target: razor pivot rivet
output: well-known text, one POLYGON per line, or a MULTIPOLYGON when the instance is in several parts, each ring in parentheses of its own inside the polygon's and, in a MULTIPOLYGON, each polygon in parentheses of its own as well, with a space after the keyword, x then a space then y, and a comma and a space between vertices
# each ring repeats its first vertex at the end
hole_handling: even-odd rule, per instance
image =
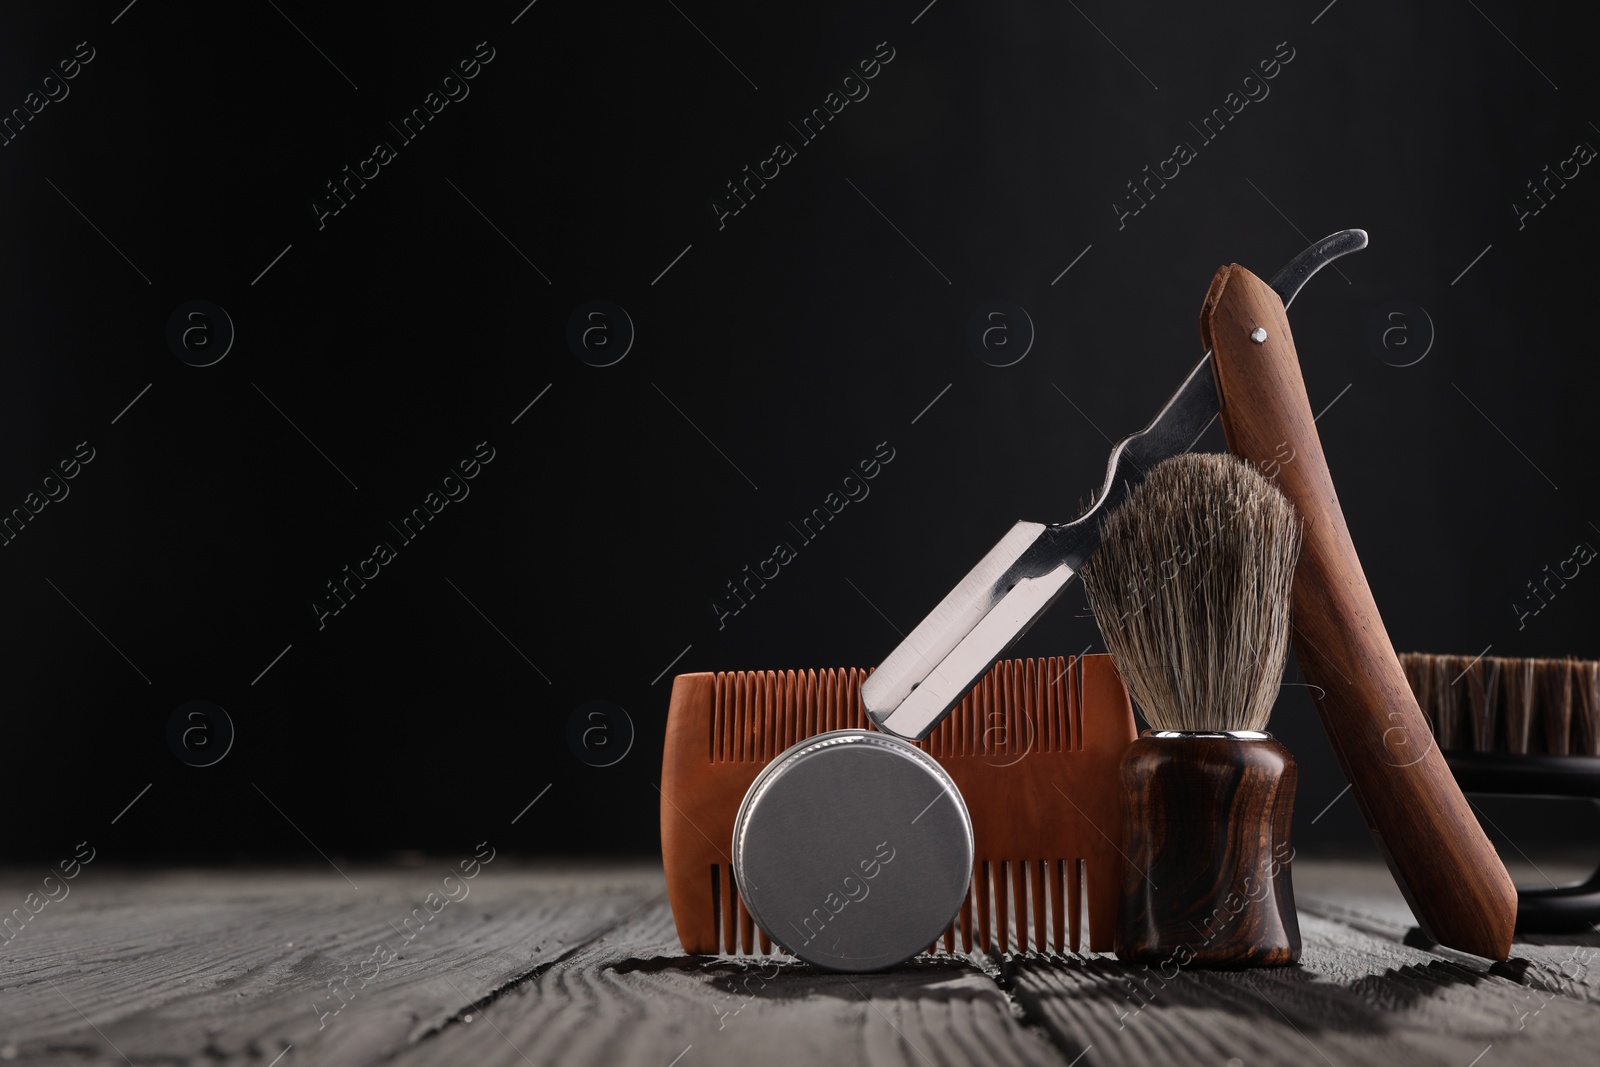
POLYGON ((1263 344, 1267 338, 1267 331, 1262 327, 1256 327, 1249 335, 1250 340, 1256 344, 1263 344))

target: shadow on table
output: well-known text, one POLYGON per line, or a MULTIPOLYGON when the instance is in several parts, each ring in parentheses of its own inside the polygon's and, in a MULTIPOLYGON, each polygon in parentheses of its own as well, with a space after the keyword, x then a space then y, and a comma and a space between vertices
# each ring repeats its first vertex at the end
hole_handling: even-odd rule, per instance
POLYGON ((662 956, 624 960, 609 969, 619 974, 640 973, 655 975, 670 972, 708 981, 720 989, 769 1000, 808 999, 827 996, 859 1001, 868 991, 939 1001, 971 998, 971 990, 957 990, 949 985, 951 978, 983 974, 973 961, 962 957, 922 957, 883 971, 855 974, 835 972, 793 959, 772 957, 725 957, 698 955, 694 956, 662 956))
POLYGON ((1119 1030, 1129 1016, 1160 1016, 1167 1013, 1200 1012, 1225 1018, 1240 1027, 1288 1024, 1305 1034, 1343 1033, 1375 1037, 1407 1024, 1401 1022, 1408 1010, 1457 989, 1476 987, 1495 978, 1445 961, 1406 965, 1341 983, 1296 966, 1231 971, 1186 969, 1164 972, 1107 958, 1079 960, 1019 962, 1008 983, 1025 1010, 1046 1017, 1080 1016, 1100 1008, 1118 1020, 1119 1030))
POLYGON ((971 998, 971 990, 952 983, 952 978, 983 974, 1030 1010, 1049 1010, 1057 1002, 1072 1002, 1074 1013, 1101 1007, 1118 1015, 1186 1009, 1220 1010, 1237 1020, 1287 1021, 1304 1030, 1381 1033, 1391 1024, 1394 1014, 1454 988, 1475 986, 1491 978, 1442 960, 1396 968, 1342 985, 1296 967, 1232 971, 1182 970, 1168 974, 1106 957, 1030 956, 990 960, 961 956, 922 957, 882 972, 844 975, 791 959, 700 956, 663 956, 625 960, 610 968, 617 973, 677 974, 712 985, 720 992, 771 1001, 834 997, 854 1001, 869 995, 888 995, 941 1002, 971 998))

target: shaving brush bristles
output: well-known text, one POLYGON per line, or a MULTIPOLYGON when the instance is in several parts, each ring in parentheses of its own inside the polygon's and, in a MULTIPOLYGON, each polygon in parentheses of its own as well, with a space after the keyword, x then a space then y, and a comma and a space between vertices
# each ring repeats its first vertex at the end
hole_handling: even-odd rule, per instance
POLYGON ((1301 520, 1289 500, 1255 469, 1230 455, 1183 455, 1157 465, 1102 526, 1100 546, 1082 572, 1088 597, 1118 672, 1152 728, 1184 732, 1181 737, 1142 736, 1125 749, 1121 774, 1127 802, 1122 851, 1126 858, 1116 951, 1125 961, 1155 964, 1187 958, 1194 966, 1281 966, 1299 959, 1301 945, 1287 857, 1297 770, 1291 753, 1271 737, 1226 736, 1225 732, 1262 731, 1277 695, 1289 640, 1291 583, 1301 544, 1301 520), (1227 905, 1235 886, 1257 886, 1238 909, 1227 905))
POLYGON ((1210 731, 1258 731, 1265 727, 1279 688, 1289 640, 1291 586, 1301 543, 1302 521, 1293 506, 1275 486, 1250 465, 1228 454, 1185 454, 1161 462, 1104 522, 1100 546, 1081 572, 1088 599, 1118 671, 1149 724, 1157 730, 1210 731))

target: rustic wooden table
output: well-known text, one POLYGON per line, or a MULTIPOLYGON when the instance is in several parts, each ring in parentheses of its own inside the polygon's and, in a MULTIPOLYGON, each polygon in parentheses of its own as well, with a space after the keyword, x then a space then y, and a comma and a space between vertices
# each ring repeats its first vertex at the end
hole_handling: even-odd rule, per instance
MULTIPOLYGON (((0 943, 0 1060, 29 1064, 281 1064, 621 1065, 696 1067, 706 1064, 1239 1064, 1436 1064, 1448 1067, 1593 1064, 1600 1056, 1600 935, 1521 938, 1510 967, 1405 943, 1411 916, 1382 867, 1370 862, 1297 861, 1294 868, 1305 947, 1301 965, 1272 971, 1159 975, 1101 956, 931 957, 877 975, 837 976, 798 963, 685 957, 677 943, 659 869, 645 866, 518 867, 503 856, 469 883, 447 878, 445 863, 334 871, 329 869, 138 872, 91 866, 0 943)), ((0 900, 9 908, 40 888, 42 870, 0 872, 0 900)))

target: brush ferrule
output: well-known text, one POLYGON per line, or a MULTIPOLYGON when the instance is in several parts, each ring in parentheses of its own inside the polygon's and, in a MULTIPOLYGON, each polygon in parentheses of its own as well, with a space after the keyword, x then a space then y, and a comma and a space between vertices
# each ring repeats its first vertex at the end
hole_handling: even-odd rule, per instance
POLYGON ((1260 731, 1222 731, 1180 730, 1165 730, 1161 731, 1153 731, 1146 736, 1160 739, 1179 738, 1224 738, 1249 741, 1272 740, 1272 734, 1260 731))

